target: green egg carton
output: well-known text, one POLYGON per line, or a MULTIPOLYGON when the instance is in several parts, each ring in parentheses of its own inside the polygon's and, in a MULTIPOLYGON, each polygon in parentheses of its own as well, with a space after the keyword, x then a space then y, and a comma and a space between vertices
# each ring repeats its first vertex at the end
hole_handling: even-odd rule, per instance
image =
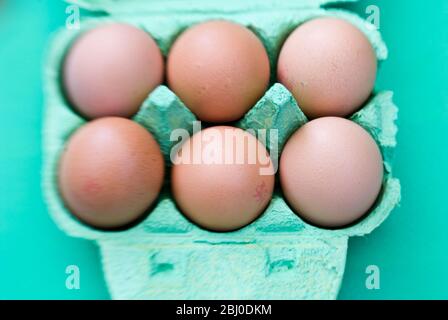
MULTIPOLYGON (((381 224, 400 200, 400 183, 393 177, 391 162, 396 142, 397 129, 395 123, 398 110, 393 101, 391 92, 377 92, 351 119, 369 131, 380 147, 384 158, 385 173, 382 191, 373 209, 362 221, 346 228, 335 230, 321 229, 306 223, 289 208, 277 190, 269 206, 259 219, 238 231, 226 233, 216 233, 204 230, 188 221, 178 210, 167 186, 144 220, 127 230, 108 232, 93 229, 74 218, 64 205, 58 191, 57 180, 59 158, 70 135, 87 122, 70 108, 61 89, 60 73, 64 57, 76 37, 86 30, 105 23, 120 21, 132 24, 147 31, 154 38, 165 56, 178 35, 189 26, 202 21, 214 19, 228 19, 244 25, 256 33, 267 49, 271 61, 272 73, 271 86, 260 100, 236 125, 244 129, 277 129, 279 152, 291 134, 307 121, 290 92, 275 80, 276 60, 283 42, 296 27, 307 20, 322 16, 334 16, 348 20, 365 33, 375 49, 379 62, 387 59, 387 49, 378 31, 354 14, 338 10, 323 9, 321 5, 335 1, 317 0, 254 0, 250 1, 230 0, 223 1, 205 0, 127 0, 74 0, 70 2, 93 12, 106 13, 82 19, 80 30, 61 30, 52 41, 45 69, 46 106, 44 132, 44 163, 43 186, 50 213, 59 227, 71 236, 93 240, 99 245, 105 277, 112 298, 117 299, 336 299, 344 272, 348 238, 368 234, 381 224)), ((174 142, 169 141, 172 129, 183 128, 192 132, 195 117, 169 88, 162 85, 150 94, 133 120, 147 128, 158 141, 169 165, 168 156, 174 142)), ((270 149, 274 144, 268 139, 267 145, 270 149)))

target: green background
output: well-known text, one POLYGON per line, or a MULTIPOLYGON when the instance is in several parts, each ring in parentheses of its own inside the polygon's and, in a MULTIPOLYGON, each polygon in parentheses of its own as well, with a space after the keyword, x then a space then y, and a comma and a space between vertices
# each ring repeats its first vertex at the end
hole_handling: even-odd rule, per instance
MULTIPOLYGON (((399 142, 395 163, 395 174, 402 180, 402 204, 380 228, 367 237, 350 239, 346 270, 340 294, 340 299, 448 299, 448 210, 446 205, 448 150, 447 138, 448 108, 448 0, 416 1, 394 0, 369 0, 344 6, 366 17, 365 8, 373 3, 381 9, 381 31, 390 49, 390 59, 382 65, 377 84, 377 89, 391 89, 395 91, 395 100, 400 108, 399 125, 399 142), (381 290, 367 290, 365 286, 365 268, 370 265, 377 265, 381 271, 381 290)), ((43 104, 42 83, 42 68, 45 51, 51 33, 65 24, 65 5, 62 1, 48 0, 0 0, 0 256, 0 299, 109 299, 102 275, 98 250, 93 243, 69 237, 59 231, 49 216, 42 197, 40 172, 42 163, 41 137, 43 104), (65 267, 74 264, 81 268, 81 290, 67 290, 65 286, 65 267)))

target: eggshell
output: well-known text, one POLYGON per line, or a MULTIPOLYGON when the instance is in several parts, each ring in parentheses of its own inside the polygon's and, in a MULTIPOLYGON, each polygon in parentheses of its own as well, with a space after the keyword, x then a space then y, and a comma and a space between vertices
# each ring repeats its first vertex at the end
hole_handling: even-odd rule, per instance
POLYGON ((163 82, 164 72, 164 63, 162 55, 156 43, 146 32, 130 25, 118 23, 114 23, 101 26, 82 35, 74 43, 65 60, 63 68, 63 82, 67 98, 78 112, 90 119, 108 116, 132 117, 138 110, 140 106, 150 93, 154 89, 163 82))
POLYGON ((217 231, 231 231, 241 228, 253 221, 264 211, 271 199, 274 185, 274 172, 271 160, 265 147, 252 135, 240 129, 229 127, 221 126, 206 129, 196 134, 182 145, 175 159, 172 171, 172 188, 175 200, 182 212, 194 222, 206 229, 217 231))
POLYGON ((383 177, 383 165, 381 153, 373 138, 363 128, 351 121, 342 118, 326 117, 311 121, 298 130, 286 144, 280 159, 280 179, 283 192, 286 199, 295 212, 308 221, 319 226, 332 228, 345 226, 357 220, 367 213, 374 203, 381 189, 383 177))
POLYGON ((128 119, 111 117, 93 121, 82 127, 71 137, 61 158, 59 172, 59 180, 60 192, 67 206, 75 216, 91 226, 108 229, 121 227, 135 221, 148 209, 158 196, 163 182, 164 170, 164 161, 158 144, 148 131, 136 123, 128 119))
POLYGON ((356 112, 369 97, 373 89, 377 72, 377 60, 373 47, 365 35, 351 23, 339 18, 318 18, 307 22, 297 28, 286 41, 281 51, 278 62, 278 80, 290 90, 296 99, 300 107, 309 118, 315 118, 327 116, 337 116, 344 117, 356 112))
POLYGON ((183 33, 173 45, 168 56, 167 71, 168 85, 200 120, 219 123, 237 120, 243 116, 264 94, 269 83, 270 73, 270 65, 268 55, 261 41, 248 29, 241 25, 226 21, 209 21, 192 27, 183 33))

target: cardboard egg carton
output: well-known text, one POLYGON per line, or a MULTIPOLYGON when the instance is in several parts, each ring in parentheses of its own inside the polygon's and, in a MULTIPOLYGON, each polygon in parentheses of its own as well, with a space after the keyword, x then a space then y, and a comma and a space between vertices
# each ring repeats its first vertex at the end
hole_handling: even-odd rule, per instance
MULTIPOLYGON (((321 5, 335 1, 315 0, 253 0, 249 1, 173 0, 166 1, 148 0, 71 0, 76 4, 87 10, 107 13, 82 20, 80 30, 61 30, 54 38, 49 49, 45 72, 46 109, 44 131, 44 163, 43 186, 50 213, 59 227, 69 235, 95 241, 100 249, 106 281, 112 298, 119 299, 336 299, 344 272, 348 238, 368 234, 381 224, 400 200, 400 183, 393 175, 391 162, 395 146, 397 129, 395 123, 398 110, 392 99, 392 92, 375 92, 363 108, 352 116, 351 120, 361 125, 371 134, 380 147, 384 160, 385 174, 381 193, 370 213, 356 224, 337 230, 321 229, 306 223, 290 209, 277 189, 268 208, 255 222, 235 232, 217 233, 204 230, 193 224, 180 213, 173 200, 168 184, 144 220, 127 230, 107 232, 94 229, 80 222, 66 208, 59 194, 57 182, 59 158, 70 135, 87 122, 68 105, 61 88, 61 69, 65 55, 73 42, 80 34, 101 24, 120 21, 134 25, 146 31, 155 39, 165 56, 178 35, 191 25, 211 19, 226 19, 245 25, 261 39, 270 57, 272 74, 270 87, 257 104, 235 125, 244 129, 277 129, 279 152, 291 134, 308 121, 289 91, 275 80, 276 61, 283 42, 298 25, 310 19, 323 16, 333 16, 348 20, 364 32, 372 44, 380 62, 387 58, 387 49, 378 31, 354 14, 342 11, 321 9, 321 5)), ((182 128, 192 132, 195 117, 168 87, 161 85, 150 94, 133 119, 149 130, 158 142, 169 166, 169 153, 175 142, 169 140, 172 130, 182 128)), ((266 147, 271 148, 274 144, 269 140, 266 147)))

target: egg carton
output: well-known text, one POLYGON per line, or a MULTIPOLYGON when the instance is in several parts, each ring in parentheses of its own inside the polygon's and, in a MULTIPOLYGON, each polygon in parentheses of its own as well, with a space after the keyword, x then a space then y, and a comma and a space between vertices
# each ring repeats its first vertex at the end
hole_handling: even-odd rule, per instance
MULTIPOLYGON (((244 129, 278 129, 279 152, 292 133, 308 121, 290 92, 282 85, 275 82, 276 61, 282 44, 290 33, 303 22, 316 17, 327 16, 344 18, 356 26, 370 39, 380 62, 387 58, 387 49, 378 31, 359 17, 346 11, 323 9, 322 5, 332 1, 320 0, 257 0, 247 1, 173 0, 167 1, 145 0, 72 0, 71 2, 93 12, 106 13, 83 19, 79 30, 62 30, 56 34, 49 49, 45 72, 46 108, 44 130, 44 163, 43 186, 50 213, 59 227, 69 235, 95 241, 99 245, 105 277, 112 298, 117 299, 336 299, 344 272, 348 238, 368 234, 381 224, 400 200, 400 183, 392 174, 392 157, 396 142, 397 129, 395 122, 398 110, 393 101, 393 92, 375 92, 363 108, 350 118, 365 128, 377 142, 383 154, 385 174, 381 193, 370 213, 362 220, 348 227, 335 230, 322 229, 306 223, 289 208, 280 191, 276 190, 269 206, 256 221, 236 232, 218 233, 203 230, 188 220, 178 211, 167 186, 144 220, 126 230, 106 232, 92 228, 80 222, 65 207, 58 191, 57 179, 59 158, 70 135, 87 122, 68 105, 61 88, 61 68, 65 55, 75 39, 83 32, 102 24, 117 21, 129 23, 145 30, 155 39, 165 56, 178 35, 194 23, 214 19, 226 19, 245 25, 261 39, 270 57, 272 74, 270 87, 257 104, 235 125, 244 129)), ((182 128, 192 132, 195 117, 168 87, 161 85, 150 94, 133 119, 150 131, 159 143, 169 166, 169 152, 174 143, 169 140, 172 129, 182 128)), ((268 148, 274 145, 268 140, 268 148)))

